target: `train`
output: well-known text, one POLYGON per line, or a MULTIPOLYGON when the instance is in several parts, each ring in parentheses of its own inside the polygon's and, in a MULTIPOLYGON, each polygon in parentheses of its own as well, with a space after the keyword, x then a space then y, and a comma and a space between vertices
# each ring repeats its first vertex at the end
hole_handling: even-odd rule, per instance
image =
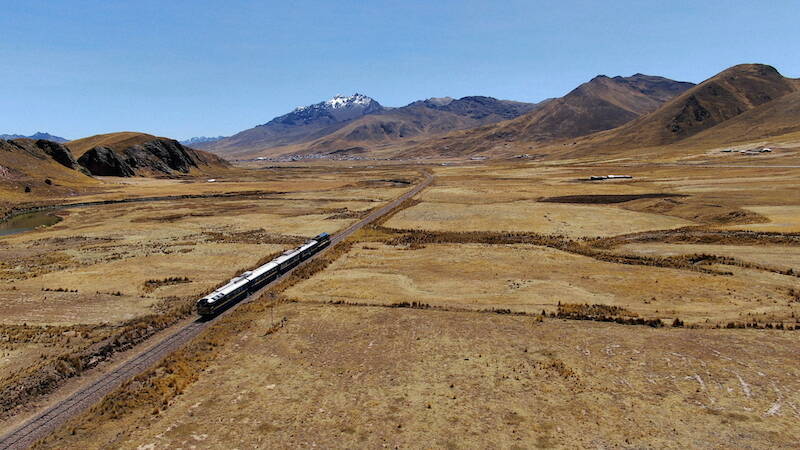
POLYGON ((250 271, 245 272, 233 278, 226 284, 197 301, 197 312, 204 317, 212 317, 226 307, 250 295, 326 247, 330 244, 330 234, 322 233, 295 249, 288 250, 273 260, 250 271))

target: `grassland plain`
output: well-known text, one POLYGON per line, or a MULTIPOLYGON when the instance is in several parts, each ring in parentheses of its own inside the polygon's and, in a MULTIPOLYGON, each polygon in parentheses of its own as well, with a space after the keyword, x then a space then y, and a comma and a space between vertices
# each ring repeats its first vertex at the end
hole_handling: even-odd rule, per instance
MULTIPOLYGON (((194 300, 231 277, 322 231, 333 232, 356 221, 374 207, 402 193, 419 174, 415 171, 390 169, 326 171, 305 168, 286 170, 243 171, 229 182, 207 183, 205 179, 104 180, 106 190, 72 198, 68 203, 150 197, 150 201, 58 209, 55 213, 64 219, 55 225, 0 238, 0 299, 4 313, 0 321, 2 344, 0 351, 0 413, 4 418, 41 397, 65 380, 112 356, 115 351, 133 346, 189 313, 194 300), (210 194, 208 198, 172 198, 179 193, 210 194), (318 200, 313 193, 325 193, 318 200)), ((48 204, 64 199, 49 199, 38 204, 48 204)))
MULTIPOLYGON (((114 412, 111 398, 83 424, 72 424, 41 444, 40 448, 74 447, 89 448, 264 448, 277 446, 306 447, 422 447, 445 448, 474 447, 631 447, 704 448, 732 442, 737 447, 791 447, 800 436, 795 425, 800 417, 799 374, 793 360, 800 349, 795 335, 779 331, 655 329, 617 325, 492 314, 372 307, 284 304, 273 313, 288 320, 274 335, 268 313, 250 317, 249 323, 222 346, 193 383, 181 387, 182 393, 165 402, 138 404, 136 414, 114 412)), ((124 411, 136 399, 120 397, 117 404, 124 411)))
POLYGON ((621 252, 628 253, 636 253, 647 255, 673 256, 685 254, 712 254, 726 256, 757 264, 775 267, 779 270, 791 270, 800 274, 800 247, 795 246, 765 245, 758 246, 750 245, 677 244, 655 243, 639 243, 637 244, 628 244, 618 247, 621 252))
POLYGON ((286 296, 299 300, 388 304, 415 301, 430 305, 479 309, 495 308, 534 313, 543 311, 556 312, 559 304, 574 303, 616 306, 642 317, 663 319, 670 322, 677 318, 692 324, 726 324, 732 321, 749 321, 755 317, 772 322, 795 323, 794 317, 800 314, 800 306, 789 292, 798 284, 798 278, 737 268, 734 274, 725 276, 677 269, 612 263, 544 247, 526 245, 434 244, 411 250, 375 242, 367 242, 356 246, 317 277, 300 283, 286 291, 286 296))
MULTIPOLYGON (((436 184, 381 223, 363 230, 326 259, 266 297, 236 311, 187 348, 116 393, 39 444, 43 448, 73 447, 106 448, 322 446, 327 447, 425 446, 436 447, 715 447, 733 442, 742 447, 790 447, 799 439, 795 425, 800 417, 800 380, 794 366, 800 299, 795 272, 774 262, 775 246, 797 249, 800 235, 746 230, 747 226, 773 223, 760 208, 792 206, 798 180, 791 169, 648 166, 567 166, 503 163, 436 168, 436 184), (498 206, 482 222, 488 229, 473 229, 472 207, 498 206), (589 175, 632 174, 631 181, 587 182, 589 175), (543 226, 553 207, 563 208, 561 228, 543 226), (426 213, 448 218, 432 229, 426 213)), ((364 200, 321 193, 284 193, 283 200, 324 198, 341 203, 364 200)), ((353 182, 348 189, 372 189, 371 182, 353 182)))

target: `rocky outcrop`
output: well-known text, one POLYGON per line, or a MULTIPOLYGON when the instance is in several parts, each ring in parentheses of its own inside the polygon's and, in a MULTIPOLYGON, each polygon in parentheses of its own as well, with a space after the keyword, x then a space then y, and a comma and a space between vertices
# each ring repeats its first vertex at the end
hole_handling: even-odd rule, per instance
POLYGON ((88 173, 77 161, 70 150, 62 144, 42 139, 36 140, 24 138, 5 141, 0 139, 0 149, 16 152, 21 152, 40 160, 45 160, 50 159, 67 168, 80 171, 88 175, 88 173))
POLYGON ((77 161, 93 175, 102 176, 109 176, 128 177, 136 175, 134 171, 121 156, 109 148, 100 146, 92 149, 83 154, 77 161))
POLYGON ((75 170, 85 171, 83 167, 81 167, 68 148, 58 143, 42 139, 38 139, 34 144, 35 146, 43 151, 58 163, 68 168, 75 170))
POLYGON ((87 151, 79 158, 78 162, 89 170, 93 175, 127 177, 137 175, 162 175, 187 174, 194 168, 213 165, 226 166, 227 162, 213 155, 186 147, 174 140, 162 138, 154 138, 153 140, 122 148, 113 149, 105 146, 97 146, 87 151))

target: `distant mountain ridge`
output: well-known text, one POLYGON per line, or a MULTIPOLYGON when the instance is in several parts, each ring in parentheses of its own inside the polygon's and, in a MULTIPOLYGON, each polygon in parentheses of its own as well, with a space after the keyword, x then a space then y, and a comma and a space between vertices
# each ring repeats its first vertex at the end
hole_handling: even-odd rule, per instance
POLYGON ((761 64, 742 64, 728 68, 662 105, 659 109, 615 129, 589 136, 579 142, 575 152, 597 151, 604 149, 644 148, 668 145, 690 140, 712 142, 724 143, 730 141, 800 131, 800 123, 795 121, 798 117, 797 93, 800 88, 800 80, 783 77, 774 67, 761 64))
POLYGON ((299 125, 322 121, 329 123, 335 123, 350 120, 365 115, 383 111, 385 108, 372 98, 356 93, 350 96, 337 95, 326 101, 311 105, 298 107, 289 113, 278 117, 261 126, 267 126, 271 124, 299 125))
POLYGON ((484 119, 492 115, 497 115, 505 120, 517 117, 535 108, 535 104, 506 100, 499 100, 492 97, 482 96, 468 96, 458 99, 454 99, 449 97, 439 98, 432 98, 411 103, 405 108, 412 108, 418 106, 423 106, 427 108, 454 113, 463 116, 479 120, 484 119))
POLYGON ((535 104, 494 99, 490 97, 475 96, 456 99, 446 97, 418 101, 400 108, 387 108, 368 96, 356 93, 350 96, 338 95, 326 101, 307 106, 299 107, 266 123, 214 142, 199 143, 195 146, 223 155, 238 157, 272 155, 290 152, 315 152, 330 153, 360 151, 366 146, 396 141, 412 137, 439 134, 505 120, 518 116, 535 108, 535 104))
POLYGON ((633 149, 654 149, 668 146, 678 152, 695 147, 746 141, 796 133, 800 136, 800 80, 783 77, 775 68, 761 64, 741 64, 724 70, 699 84, 639 73, 629 76, 598 75, 559 98, 553 98, 535 104, 509 101, 482 96, 428 98, 400 107, 386 107, 366 95, 336 96, 326 101, 298 108, 258 126, 230 137, 195 145, 233 158, 252 158, 258 156, 289 158, 431 158, 530 153, 557 158, 620 154, 631 158, 633 149))
POLYGON ((515 121, 498 129, 501 134, 517 134, 536 141, 542 141, 581 136, 619 126, 642 115, 656 110, 660 105, 694 86, 693 83, 676 81, 662 77, 638 74, 627 77, 616 76, 612 78, 600 75, 581 85, 563 97, 555 100, 535 113, 521 117, 515 121))
POLYGON ((226 136, 209 137, 205 136, 197 136, 199 137, 194 137, 179 141, 183 145, 191 146, 193 145, 205 143, 210 142, 215 142, 219 140, 224 139, 226 136))
POLYGON ((17 134, 0 134, 0 139, 7 140, 25 138, 37 140, 41 139, 53 142, 62 143, 68 142, 69 140, 62 137, 52 135, 48 133, 44 132, 37 132, 32 135, 28 136, 17 134))
POLYGON ((470 96, 459 99, 437 98, 414 102, 404 107, 391 109, 379 114, 370 115, 349 123, 335 132, 295 149, 295 153, 324 155, 329 154, 338 156, 363 154, 373 150, 427 140, 432 137, 446 134, 455 130, 463 130, 501 122, 544 107, 548 101, 535 104, 496 99, 491 97, 470 96))
POLYGON ((277 117, 265 123, 223 139, 195 144, 195 147, 211 151, 218 154, 229 156, 238 156, 268 148, 291 145, 315 139, 336 130, 345 122, 369 114, 379 112, 384 109, 378 102, 364 95, 356 93, 350 96, 337 95, 328 100, 307 106, 298 107, 286 114, 277 117))
POLYGON ((436 139, 403 150, 400 154, 407 157, 436 154, 453 156, 488 151, 511 142, 526 142, 538 145, 587 135, 616 128, 657 109, 667 101, 693 87, 693 83, 677 81, 662 77, 638 73, 628 77, 599 75, 577 87, 562 97, 543 102, 541 107, 513 119, 484 127, 477 128, 436 139))

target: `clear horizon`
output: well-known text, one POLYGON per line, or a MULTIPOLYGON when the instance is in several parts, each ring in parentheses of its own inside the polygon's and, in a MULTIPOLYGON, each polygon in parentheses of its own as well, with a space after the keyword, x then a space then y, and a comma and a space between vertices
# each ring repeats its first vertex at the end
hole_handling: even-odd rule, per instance
POLYGON ((180 139, 201 136, 229 135, 265 122, 296 107, 323 101, 337 94, 364 93, 386 106, 402 106, 421 98, 478 95, 530 102, 561 96, 599 74, 629 76, 637 72, 697 83, 740 62, 773 64, 784 76, 800 77, 800 61, 786 50, 800 45, 800 32, 794 20, 800 16, 800 5, 789 0, 758 4, 742 1, 674 2, 668 7, 629 1, 601 4, 589 1, 564 2, 554 5, 545 2, 419 1, 374 3, 305 1, 283 4, 248 2, 175 1, 168 4, 147 0, 131 4, 97 1, 31 2, 3 7, 1 50, 6 63, 0 75, 4 105, 0 118, 0 134, 46 132, 71 139, 117 131, 137 131, 180 139))

